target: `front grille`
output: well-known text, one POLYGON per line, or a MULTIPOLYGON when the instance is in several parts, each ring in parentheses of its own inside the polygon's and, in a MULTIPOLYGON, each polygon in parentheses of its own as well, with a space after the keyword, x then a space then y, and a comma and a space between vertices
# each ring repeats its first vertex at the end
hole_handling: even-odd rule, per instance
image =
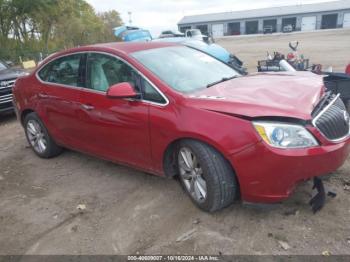
POLYGON ((349 115, 344 104, 340 98, 338 93, 335 97, 334 95, 326 97, 320 102, 322 105, 321 111, 314 117, 313 122, 314 126, 328 139, 333 141, 337 140, 341 140, 349 135, 349 115), (326 102, 324 99, 327 99, 326 102))
POLYGON ((16 80, 17 79, 10 79, 6 80, 1 80, 0 83, 0 105, 2 105, 7 104, 12 102, 12 88, 16 80))
POLYGON ((12 101, 12 94, 8 94, 6 95, 0 96, 0 104, 3 104, 8 103, 12 101))
POLYGON ((7 80, 1 80, 0 83, 0 91, 1 89, 12 88, 16 80, 17 79, 9 79, 7 80))

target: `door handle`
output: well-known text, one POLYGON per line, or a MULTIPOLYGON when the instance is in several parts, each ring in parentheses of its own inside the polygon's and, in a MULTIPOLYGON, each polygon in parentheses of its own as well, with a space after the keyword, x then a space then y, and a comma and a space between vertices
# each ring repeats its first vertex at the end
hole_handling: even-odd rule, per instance
POLYGON ((48 98, 49 96, 45 93, 39 93, 38 96, 40 98, 48 98))
POLYGON ((85 110, 90 111, 94 109, 94 106, 85 104, 82 104, 81 107, 85 110))

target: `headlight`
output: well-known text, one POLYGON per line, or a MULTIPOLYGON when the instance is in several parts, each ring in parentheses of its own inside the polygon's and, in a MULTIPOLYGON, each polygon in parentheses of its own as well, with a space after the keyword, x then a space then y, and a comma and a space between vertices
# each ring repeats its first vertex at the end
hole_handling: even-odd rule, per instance
POLYGON ((284 124, 280 123, 266 122, 254 121, 253 124, 255 128, 264 141, 270 145, 274 147, 281 148, 302 148, 313 147, 318 145, 318 143, 311 133, 301 125, 291 124, 284 124))

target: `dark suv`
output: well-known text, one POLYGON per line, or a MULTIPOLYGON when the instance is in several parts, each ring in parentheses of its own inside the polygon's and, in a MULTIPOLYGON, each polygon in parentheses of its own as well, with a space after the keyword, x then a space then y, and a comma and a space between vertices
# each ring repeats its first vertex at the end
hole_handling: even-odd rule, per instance
POLYGON ((24 70, 20 69, 10 68, 8 64, 4 61, 0 59, 0 113, 13 110, 12 99, 12 88, 16 79, 20 76, 27 74, 24 70))

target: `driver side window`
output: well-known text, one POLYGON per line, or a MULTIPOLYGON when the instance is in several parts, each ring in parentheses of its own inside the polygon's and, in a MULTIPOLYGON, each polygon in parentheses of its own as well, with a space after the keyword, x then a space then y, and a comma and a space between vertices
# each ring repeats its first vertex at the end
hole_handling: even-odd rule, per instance
POLYGON ((134 88, 137 93, 141 94, 140 99, 143 100, 160 104, 165 104, 166 102, 165 98, 147 81, 142 77, 131 67, 127 64, 120 60, 115 57, 109 55, 98 53, 89 53, 87 59, 87 88, 103 92, 107 92, 108 88, 113 85, 124 82, 129 82, 134 88))
POLYGON ((120 83, 125 82, 130 82, 137 90, 137 73, 128 65, 122 61, 114 57, 108 55, 97 53, 89 53, 87 60, 87 87, 91 89, 99 91, 106 92, 110 86, 120 83))

